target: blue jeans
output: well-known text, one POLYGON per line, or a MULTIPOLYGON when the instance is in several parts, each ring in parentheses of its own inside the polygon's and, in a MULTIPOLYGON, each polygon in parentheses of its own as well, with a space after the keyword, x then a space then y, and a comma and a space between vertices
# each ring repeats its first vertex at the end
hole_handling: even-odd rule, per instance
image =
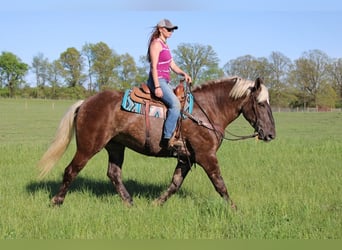
MULTIPOLYGON (((163 134, 163 138, 167 139, 171 138, 175 130, 177 123, 177 121, 180 116, 180 111, 181 107, 180 102, 176 95, 174 93, 172 88, 168 83, 166 79, 163 79, 159 78, 159 84, 161 88, 163 93, 163 97, 161 98, 162 102, 166 105, 168 109, 167 113, 167 117, 164 124, 163 134)), ((155 92, 155 88, 153 80, 151 76, 150 76, 148 80, 147 84, 153 94, 155 92)))

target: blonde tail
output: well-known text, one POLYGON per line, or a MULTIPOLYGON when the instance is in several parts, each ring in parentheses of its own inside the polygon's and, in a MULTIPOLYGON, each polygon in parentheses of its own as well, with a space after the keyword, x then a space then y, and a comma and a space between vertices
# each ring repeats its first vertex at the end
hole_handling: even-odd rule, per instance
POLYGON ((74 119, 76 110, 80 107, 84 100, 81 100, 71 106, 62 119, 56 132, 55 137, 53 141, 48 149, 37 164, 40 171, 39 178, 42 178, 47 175, 62 156, 67 148, 72 138, 74 131, 74 119))

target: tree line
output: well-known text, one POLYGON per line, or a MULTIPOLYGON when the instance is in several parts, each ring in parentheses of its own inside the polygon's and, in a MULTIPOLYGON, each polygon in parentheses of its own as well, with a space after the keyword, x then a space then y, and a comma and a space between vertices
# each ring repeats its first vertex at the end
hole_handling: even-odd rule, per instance
MULTIPOLYGON (((182 43, 172 51, 176 63, 192 76, 194 85, 202 84, 209 80, 235 75, 253 80, 261 76, 269 89, 272 106, 276 107, 305 108, 309 107, 336 108, 342 107, 342 58, 331 58, 324 52, 320 50, 310 50, 302 53, 301 57, 293 61, 280 52, 272 52, 269 57, 255 57, 251 55, 240 56, 225 63, 223 67, 219 67, 219 57, 210 45, 182 43)), ((24 62, 12 52, 3 51, 0 56, 0 97, 19 97, 64 99, 69 98, 77 99, 86 97, 103 90, 108 89, 123 90, 140 84, 148 79, 149 67, 145 56, 140 56, 138 64, 130 54, 118 54, 104 42, 94 43, 87 43, 79 50, 73 47, 68 48, 60 54, 58 59, 51 61, 41 53, 34 56, 30 65, 24 62), (33 82, 26 82, 25 77, 29 74, 33 75, 33 82)), ((177 80, 177 76, 173 75, 173 79, 177 80)))

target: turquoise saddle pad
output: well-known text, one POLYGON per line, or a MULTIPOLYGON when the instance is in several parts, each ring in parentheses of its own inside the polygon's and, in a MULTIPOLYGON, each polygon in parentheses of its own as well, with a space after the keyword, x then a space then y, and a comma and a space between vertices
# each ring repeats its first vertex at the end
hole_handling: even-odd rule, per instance
MULTIPOLYGON (((127 89, 124 94, 121 105, 122 109, 126 111, 140 114, 144 114, 145 112, 145 105, 140 103, 134 102, 130 97, 130 96, 132 89, 127 89)), ((166 119, 165 109, 162 107, 154 105, 151 103, 149 111, 149 116, 166 119)), ((186 100, 184 108, 184 113, 188 112, 186 113, 192 114, 194 101, 193 95, 189 92, 187 92, 186 96, 186 100)), ((184 114, 182 116, 184 120, 186 117, 184 114)))

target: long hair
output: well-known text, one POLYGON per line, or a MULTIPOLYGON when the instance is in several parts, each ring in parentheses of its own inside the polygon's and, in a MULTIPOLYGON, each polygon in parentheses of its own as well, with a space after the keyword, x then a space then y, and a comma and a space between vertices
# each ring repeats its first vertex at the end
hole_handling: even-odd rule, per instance
POLYGON ((157 26, 155 26, 152 31, 150 37, 148 41, 148 47, 147 54, 146 54, 148 62, 151 63, 150 52, 150 48, 151 44, 155 39, 159 38, 160 34, 159 27, 157 26))

